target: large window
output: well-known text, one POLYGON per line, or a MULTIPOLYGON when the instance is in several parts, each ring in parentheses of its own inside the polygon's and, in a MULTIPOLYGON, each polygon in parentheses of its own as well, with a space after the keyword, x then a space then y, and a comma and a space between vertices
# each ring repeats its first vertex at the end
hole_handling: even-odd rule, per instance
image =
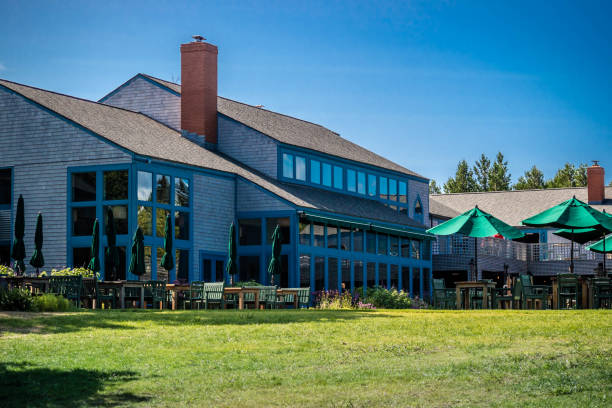
POLYGON ((309 222, 300 222, 299 225, 299 229, 300 245, 306 245, 310 246, 311 244, 311 223, 309 222))
POLYGON ((282 218, 266 218, 266 226, 267 243, 272 245, 273 238, 273 234, 276 227, 278 225, 280 230, 281 236, 281 244, 290 244, 291 240, 290 225, 290 218, 286 217, 282 218))
POLYGON ((351 261, 347 259, 342 259, 341 262, 341 287, 342 291, 351 289, 351 261))
POLYGON ((379 281, 378 285, 384 288, 388 288, 387 264, 383 263, 379 263, 378 266, 378 277, 379 281))
POLYGON ((340 249, 347 251, 351 250, 350 244, 351 238, 351 230, 348 228, 340 228, 340 249))
POLYGON ((239 256, 239 273, 240 281, 244 282, 251 281, 259 281, 260 277, 260 271, 259 256, 239 256))
POLYGON ((331 165, 327 163, 323 163, 322 166, 322 171, 323 185, 329 187, 333 186, 332 185, 332 167, 331 165))
POLYGON ((338 258, 329 257, 328 260, 328 290, 339 290, 338 271, 338 258))
POLYGON ((376 263, 372 262, 368 262, 366 266, 366 273, 367 287, 371 288, 376 286, 376 263))
POLYGON ((317 291, 324 290, 324 286, 325 282, 324 278, 325 276, 325 257, 315 257, 315 271, 314 280, 315 278, 314 286, 314 290, 317 291))
POLYGON ((321 182, 321 171, 320 162, 316 160, 312 160, 310 161, 311 165, 311 174, 310 178, 312 183, 316 184, 320 184, 321 182))
POLYGON ((412 297, 417 297, 415 296, 421 297, 421 291, 420 287, 421 283, 420 274, 420 269, 418 268, 413 268, 412 271, 412 297))
POLYGON ((261 219, 257 218, 252 219, 239 219, 239 243, 241 246, 256 245, 261 245, 261 238, 262 232, 261 219))
POLYGON ((375 254, 376 252, 376 233, 374 232, 370 231, 366 232, 366 249, 367 253, 375 254))
POLYGON ((358 252, 363 252, 364 248, 363 247, 364 233, 363 229, 357 229, 353 230, 353 251, 358 252))
POLYGON ((81 202, 96 201, 96 185, 97 187, 96 178, 96 172, 86 172, 82 173, 72 173, 72 202, 81 202))
POLYGON ((306 254, 301 254, 300 257, 300 282, 299 286, 303 288, 306 287, 311 287, 310 280, 311 255, 306 254))
POLYGON ((366 192, 366 186, 365 173, 361 172, 358 172, 357 179, 357 185, 358 189, 357 190, 359 194, 365 194, 366 192))
POLYGON ((327 225, 327 247, 331 249, 337 249, 338 247, 338 227, 337 227, 333 225, 327 225))
POLYGON ((393 288, 399 288, 399 269, 398 265, 391 265, 390 268, 390 286, 393 288))
POLYGON ((285 153, 283 155, 283 176, 287 178, 293 178, 293 155, 285 153))
MULTIPOLYGON (((353 265, 354 271, 354 287, 356 290, 363 287, 363 277, 364 273, 363 268, 363 261, 354 261, 354 267, 353 265)), ((363 291, 360 295, 361 296, 363 295, 363 291)))
POLYGON ((313 232, 314 246, 319 247, 325 247, 325 225, 323 224, 317 223, 313 223, 313 232))
POLYGON ((355 170, 347 169, 347 190, 351 192, 356 192, 357 188, 356 179, 356 174, 355 170))
POLYGON ((368 177, 368 195, 371 196, 375 196, 376 194, 376 176, 371 174, 369 174, 368 177))
POLYGON ((333 166, 334 172, 334 188, 339 189, 343 189, 343 168, 338 166, 333 166))
POLYGON ((306 181, 306 160, 304 157, 296 156, 295 161, 295 178, 298 180, 302 181, 306 181))
POLYGON ((11 205, 12 201, 12 173, 11 169, 0 169, 0 205, 11 205))

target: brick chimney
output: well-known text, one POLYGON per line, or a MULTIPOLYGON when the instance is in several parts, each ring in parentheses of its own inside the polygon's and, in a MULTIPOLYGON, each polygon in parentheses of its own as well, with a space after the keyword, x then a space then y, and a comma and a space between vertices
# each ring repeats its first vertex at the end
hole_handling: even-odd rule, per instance
POLYGON ((594 161, 593 165, 587 168, 587 177, 588 199, 588 204, 598 204, 602 203, 605 199, 604 176, 604 168, 598 165, 598 161, 594 161))
POLYGON ((203 42, 202 36, 194 36, 196 41, 180 45, 181 57, 181 127, 184 136, 197 143, 207 147, 215 148, 217 141, 217 60, 218 50, 216 46, 203 42))

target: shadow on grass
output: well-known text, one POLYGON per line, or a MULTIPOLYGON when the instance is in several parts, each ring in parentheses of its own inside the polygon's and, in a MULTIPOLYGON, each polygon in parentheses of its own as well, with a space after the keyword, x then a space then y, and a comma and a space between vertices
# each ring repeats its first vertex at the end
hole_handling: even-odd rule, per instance
POLYGON ((164 326, 197 325, 208 326, 235 325, 284 324, 321 322, 322 323, 332 323, 367 318, 398 318, 402 316, 389 314, 347 310, 338 311, 316 310, 229 310, 159 311, 134 309, 128 310, 85 311, 76 313, 44 315, 25 319, 20 317, 0 319, 0 333, 31 334, 41 334, 73 332, 92 329, 116 329, 129 330, 142 328, 141 324, 164 326))
POLYGON ((2 401, 0 405, 4 407, 68 407, 86 405, 109 407, 130 405, 149 401, 149 397, 136 395, 132 393, 121 393, 107 394, 103 393, 105 386, 115 383, 122 383, 136 379, 136 373, 129 371, 117 371, 105 372, 81 369, 77 369, 68 371, 34 366, 27 363, 0 363, 0 390, 2 390, 2 401))

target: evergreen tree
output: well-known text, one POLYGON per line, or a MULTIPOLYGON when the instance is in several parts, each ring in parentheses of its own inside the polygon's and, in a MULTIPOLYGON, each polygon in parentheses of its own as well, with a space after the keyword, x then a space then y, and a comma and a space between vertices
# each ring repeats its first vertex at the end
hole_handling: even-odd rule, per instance
POLYGON ((508 162, 504 161, 504 157, 502 153, 498 151, 495 161, 492 166, 489 173, 489 191, 504 191, 510 189, 510 185, 511 175, 508 169, 508 162))
POLYGON ((479 191, 489 191, 490 187, 489 181, 489 177, 491 170, 491 163, 489 158, 483 153, 480 158, 475 164, 473 170, 479 191))
POLYGON ((577 169, 572 163, 566 163, 562 168, 557 171, 554 177, 546 182, 546 188, 557 188, 580 187, 586 186, 587 182, 587 176, 586 172, 587 166, 586 164, 580 164, 577 169))
POLYGON ((537 189, 542 189, 545 187, 544 182, 544 176, 542 171, 541 171, 534 165, 531 169, 525 172, 524 176, 520 176, 517 183, 512 187, 516 190, 537 189))
POLYGON ((467 163, 466 160, 461 160, 458 164, 456 172, 455 177, 450 177, 444 185, 444 193, 455 193, 472 192, 477 191, 477 185, 472 172, 467 163))
POLYGON ((439 186, 438 187, 436 181, 432 179, 431 181, 430 179, 429 189, 429 193, 432 194, 440 194, 441 192, 441 190, 439 186))

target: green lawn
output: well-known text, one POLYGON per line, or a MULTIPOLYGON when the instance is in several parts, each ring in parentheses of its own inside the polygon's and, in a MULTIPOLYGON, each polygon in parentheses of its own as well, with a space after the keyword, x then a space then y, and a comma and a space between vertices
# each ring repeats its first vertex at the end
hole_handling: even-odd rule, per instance
POLYGON ((612 312, 608 311, 342 311, 280 311, 104 311, 63 314, 20 314, 0 313, 0 399, 0 406, 217 406, 238 407, 303 406, 322 407, 423 406, 453 407, 458 406, 612 406, 612 312))

